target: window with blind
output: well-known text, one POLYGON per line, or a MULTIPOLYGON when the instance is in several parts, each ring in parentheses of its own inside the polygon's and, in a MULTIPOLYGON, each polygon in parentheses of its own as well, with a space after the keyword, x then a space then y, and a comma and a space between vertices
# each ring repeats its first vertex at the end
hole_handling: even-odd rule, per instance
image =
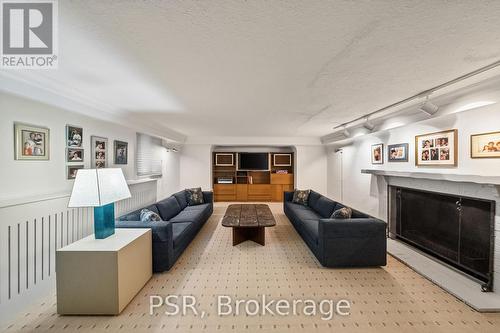
POLYGON ((146 134, 141 133, 137 133, 136 163, 137 175, 139 176, 162 177, 162 163, 161 159, 155 157, 155 150, 159 147, 161 147, 161 139, 155 138, 146 134))

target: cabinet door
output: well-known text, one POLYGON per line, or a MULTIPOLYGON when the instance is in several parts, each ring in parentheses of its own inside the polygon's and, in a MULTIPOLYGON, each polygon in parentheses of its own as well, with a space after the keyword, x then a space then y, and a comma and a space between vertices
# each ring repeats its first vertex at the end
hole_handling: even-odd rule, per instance
POLYGON ((247 201, 248 199, 247 190, 248 192, 248 185, 246 184, 240 184, 236 185, 236 200, 239 201, 247 201))
POLYGON ((217 201, 235 201, 236 199, 236 185, 232 184, 214 184, 214 200, 217 201))
POLYGON ((248 187, 248 201, 271 201, 272 197, 271 192, 271 185, 263 184, 249 184, 248 187))
POLYGON ((272 201, 277 202, 282 202, 283 200, 283 185, 271 185, 272 195, 272 201))

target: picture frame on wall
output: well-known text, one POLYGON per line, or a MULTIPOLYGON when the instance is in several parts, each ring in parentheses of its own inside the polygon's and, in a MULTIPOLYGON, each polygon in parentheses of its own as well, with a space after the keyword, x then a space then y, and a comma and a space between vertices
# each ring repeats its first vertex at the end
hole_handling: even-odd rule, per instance
POLYGON ((66 161, 69 163, 73 162, 77 162, 81 163, 84 162, 84 149, 80 148, 67 148, 66 151, 66 161))
POLYGON ((387 149, 388 153, 388 162, 408 162, 408 151, 409 147, 408 143, 403 143, 399 144, 396 144, 388 145, 387 149))
POLYGON ((500 158, 500 131, 496 132, 491 132, 487 133, 475 134, 471 135, 470 140, 470 154, 471 158, 500 158))
POLYGON ((50 132, 49 128, 26 124, 16 122, 14 125, 14 131, 15 135, 14 138, 15 160, 50 160, 50 132))
POLYGON ((97 169, 102 168, 106 168, 108 165, 108 139, 103 137, 95 136, 91 136, 91 168, 95 168, 97 169))
POLYGON ((114 164, 120 165, 124 165, 128 164, 128 144, 127 142, 115 140, 114 143, 114 164))
POLYGON ((456 129, 449 130, 420 135, 415 136, 415 162, 416 166, 430 166, 453 167, 458 166, 458 130, 456 129))
POLYGON ((72 180, 76 178, 77 171, 84 168, 84 165, 68 165, 67 168, 67 178, 68 180, 72 180))
POLYGON ((67 147, 76 148, 82 148, 83 142, 83 128, 71 125, 66 125, 66 135, 67 147))
POLYGON ((371 146, 371 160, 372 164, 382 164, 384 163, 384 159, 383 155, 384 153, 383 149, 384 145, 381 143, 379 144, 375 144, 371 146))

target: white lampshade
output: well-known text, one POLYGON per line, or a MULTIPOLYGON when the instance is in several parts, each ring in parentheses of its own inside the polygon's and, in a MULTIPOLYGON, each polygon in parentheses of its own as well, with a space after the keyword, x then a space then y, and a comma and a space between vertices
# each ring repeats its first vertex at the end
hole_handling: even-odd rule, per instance
POLYGON ((98 207, 131 197, 129 189, 123 174, 122 169, 118 168, 105 168, 101 169, 82 169, 78 170, 69 202, 68 208, 81 207, 98 207))

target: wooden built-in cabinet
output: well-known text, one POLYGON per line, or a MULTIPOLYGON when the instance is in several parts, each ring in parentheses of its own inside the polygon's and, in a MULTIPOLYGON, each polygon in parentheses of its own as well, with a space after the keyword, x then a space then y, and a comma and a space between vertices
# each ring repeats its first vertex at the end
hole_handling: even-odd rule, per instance
POLYGON ((238 153, 226 153, 213 153, 213 179, 214 201, 228 201, 243 202, 250 201, 273 202, 279 202, 283 201, 283 193, 286 191, 293 191, 294 187, 294 176, 293 153, 270 153, 270 171, 243 171, 237 170, 237 162, 238 153), (278 170, 286 170, 288 173, 277 173, 278 170), (232 182, 222 184, 221 181, 232 182), (223 158, 223 163, 220 162, 223 158))

